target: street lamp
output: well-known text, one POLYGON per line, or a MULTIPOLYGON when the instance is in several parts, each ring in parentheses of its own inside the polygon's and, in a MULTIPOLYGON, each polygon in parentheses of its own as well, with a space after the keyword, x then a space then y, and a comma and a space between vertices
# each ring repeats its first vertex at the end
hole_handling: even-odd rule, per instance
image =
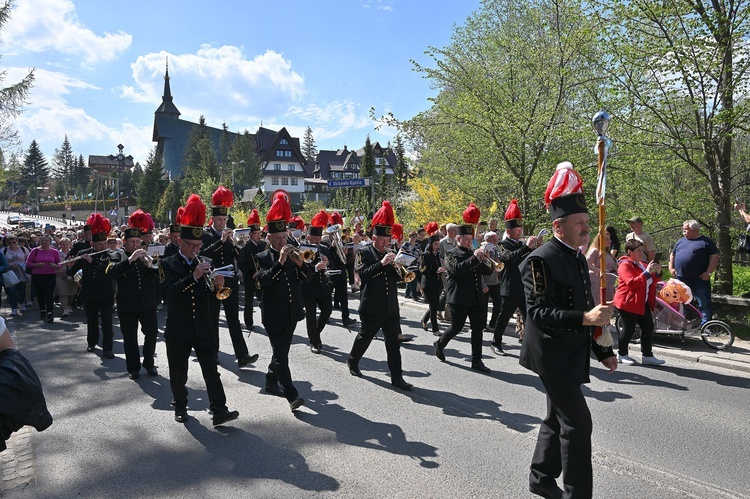
POLYGON ((116 160, 119 166, 116 171, 117 175, 116 180, 117 195, 116 193, 117 204, 116 209, 117 209, 116 222, 117 226, 121 225, 120 192, 120 173, 124 168, 126 159, 132 161, 133 157, 131 155, 125 156, 123 152, 124 147, 121 143, 117 146, 118 150, 118 155, 109 155, 109 160, 116 160))

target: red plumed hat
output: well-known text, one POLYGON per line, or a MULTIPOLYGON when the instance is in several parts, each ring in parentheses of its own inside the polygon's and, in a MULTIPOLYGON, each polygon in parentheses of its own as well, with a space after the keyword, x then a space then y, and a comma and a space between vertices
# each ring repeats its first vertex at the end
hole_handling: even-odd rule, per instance
POLYGON ((304 231, 306 225, 303 219, 299 216, 295 216, 290 219, 288 224, 290 228, 296 229, 302 231, 304 231))
POLYGON ((373 226, 374 234, 377 236, 384 236, 391 237, 391 228, 394 224, 395 218, 392 206, 388 200, 384 200, 380 209, 375 214, 372 220, 371 225, 373 226))
POLYGON ((342 217, 338 212, 334 211, 330 216, 330 222, 333 226, 333 224, 338 224, 343 226, 344 222, 342 217))
POLYGON ((392 227, 391 236, 392 239, 395 239, 400 242, 403 238, 403 228, 402 224, 394 223, 392 227))
POLYGON ((212 216, 227 216, 229 207, 233 206, 234 198, 232 191, 220 185, 213 194, 211 199, 212 205, 212 216))
POLYGON ((439 231, 439 226, 437 222, 433 221, 432 221, 425 226, 425 230, 429 237, 430 236, 431 236, 439 231))
POLYGON ((149 220, 147 215, 142 209, 138 209, 129 216, 128 221, 128 225, 132 228, 138 228, 143 233, 147 232, 149 225, 149 220))
POLYGON ((177 209, 177 213, 175 219, 175 223, 177 224, 181 224, 181 219, 185 209, 185 208, 181 206, 177 209))
POLYGON ((291 209, 285 194, 281 192, 277 192, 274 196, 271 206, 266 216, 266 219, 269 233, 274 233, 286 231, 287 223, 291 218, 291 209))
POLYGON ((198 240, 202 239, 203 233, 203 229, 206 219, 206 206, 197 194, 191 194, 188 198, 184 209, 180 218, 181 228, 180 235, 181 239, 198 240))
POLYGON ((260 219, 259 214, 257 209, 253 209, 249 216, 247 220, 247 226, 253 231, 260 230, 260 219))
POLYGON ((478 224, 480 219, 481 213, 478 207, 474 203, 470 203, 466 209, 463 213, 463 219, 466 224, 474 225, 478 224))
POLYGON ((514 198, 509 205, 506 211, 504 216, 506 228, 509 229, 519 227, 521 227, 522 215, 516 199, 514 198))
POLYGON ((106 241, 108 235, 111 230, 111 222, 98 213, 92 213, 86 223, 91 226, 92 237, 92 241, 106 241))
POLYGON ((552 220, 576 213, 585 213, 588 211, 586 207, 582 179, 579 173, 573 169, 573 165, 569 162, 563 162, 557 165, 556 170, 548 183, 545 193, 545 202, 549 213, 552 220))
POLYGON ((321 209, 318 213, 313 216, 310 223, 311 227, 315 228, 316 227, 323 228, 327 226, 329 220, 329 216, 326 211, 321 209))

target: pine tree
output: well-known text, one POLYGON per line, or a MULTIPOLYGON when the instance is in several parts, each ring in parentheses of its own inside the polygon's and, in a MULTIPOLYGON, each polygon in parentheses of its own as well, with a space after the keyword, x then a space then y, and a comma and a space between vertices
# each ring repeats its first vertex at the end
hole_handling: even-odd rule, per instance
POLYGON ((184 191, 181 179, 174 179, 166 188, 163 195, 160 200, 156 213, 157 220, 161 222, 174 222, 177 210, 183 203, 184 191))
POLYGON ((394 179, 398 190, 402 192, 406 191, 408 187, 407 185, 409 178, 409 165, 405 154, 405 150, 401 134, 396 134, 396 144, 394 151, 396 158, 396 164, 394 167, 394 179))
POLYGON ((54 188, 55 195, 65 197, 69 194, 74 194, 76 190, 76 184, 74 181, 74 172, 76 159, 74 155, 66 133, 63 143, 59 149, 55 149, 55 153, 52 161, 53 165, 52 175, 57 182, 54 188))
POLYGON ((219 182, 224 185, 228 185, 232 182, 231 177, 231 168, 232 168, 230 156, 233 140, 226 123, 222 123, 222 132, 219 139, 218 162, 218 172, 219 182))
POLYGON ((259 159, 256 153, 256 146, 254 137, 249 131, 245 130, 242 134, 237 137, 233 144, 229 154, 230 164, 234 162, 234 183, 237 189, 259 187, 261 178, 261 173, 259 163, 259 159))
POLYGON ((366 140, 364 148, 363 157, 361 162, 360 173, 360 177, 365 178, 369 177, 373 177, 375 173, 375 161, 374 150, 368 133, 366 140))
POLYGON ((156 213, 159 206, 160 200, 167 186, 167 182, 163 178, 163 174, 161 157, 156 154, 156 149, 150 151, 146 162, 146 166, 138 181, 135 185, 138 196, 138 206, 145 211, 149 213, 156 213))
POLYGON ((198 124, 194 126, 189 135, 186 143, 183 162, 183 181, 182 186, 185 191, 197 192, 201 184, 207 180, 210 180, 218 185, 218 165, 216 152, 204 116, 201 116, 198 124))
POLYGON ((83 155, 79 155, 76 161, 74 161, 73 179, 72 181, 77 188, 83 188, 87 187, 89 180, 89 173, 83 155))
POLYGON ((302 152, 308 162, 316 159, 318 152, 313 135, 312 129, 308 126, 304 132, 302 152))
POLYGON ((37 142, 33 139, 24 157, 24 162, 22 170, 22 178, 27 187, 30 192, 30 197, 37 202, 39 198, 37 188, 45 185, 49 177, 50 171, 46 160, 37 142))

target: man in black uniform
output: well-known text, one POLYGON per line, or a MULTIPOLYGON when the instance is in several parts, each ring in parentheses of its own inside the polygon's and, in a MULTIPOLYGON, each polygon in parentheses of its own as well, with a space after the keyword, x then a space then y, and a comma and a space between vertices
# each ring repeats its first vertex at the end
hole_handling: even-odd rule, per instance
POLYGON ((385 337, 387 360, 391 376, 391 385, 404 390, 411 390, 413 386, 403 379, 399 336, 400 315, 397 291, 397 286, 401 278, 393 263, 396 254, 388 251, 394 219, 393 209, 388 201, 383 201, 382 205, 373 218, 373 243, 356 252, 355 267, 361 278, 361 294, 359 310, 361 322, 361 329, 355 340, 347 361, 349 371, 353 376, 362 377, 362 373, 359 368, 359 362, 377 333, 381 328, 385 337))
POLYGON ((351 318, 348 303, 347 270, 347 253, 352 250, 346 248, 341 239, 343 224, 343 219, 339 213, 333 212, 330 216, 330 224, 340 226, 336 234, 328 234, 326 245, 328 249, 329 269, 339 271, 341 273, 331 276, 331 281, 333 285, 333 306, 341 310, 342 324, 347 327, 356 323, 356 319, 351 318), (334 238, 338 238, 337 242, 334 238))
POLYGON ((91 230, 91 247, 77 252, 82 258, 76 261, 68 271, 68 275, 74 276, 78 270, 82 270, 81 287, 81 296, 87 320, 87 351, 93 352, 99 340, 99 318, 101 315, 103 356, 109 359, 114 358, 113 349, 113 328, 112 324, 114 300, 114 289, 113 282, 105 273, 109 260, 109 256, 105 251, 107 247, 107 237, 111 228, 110 222, 97 213, 90 216, 87 222, 91 230), (95 255, 91 253, 104 252, 95 255))
POLYGON ((117 282, 116 300, 126 359, 126 367, 131 379, 138 379, 141 365, 137 331, 139 321, 144 335, 143 356, 143 366, 151 377, 159 373, 154 363, 154 355, 158 329, 157 306, 161 298, 159 283, 159 269, 143 261, 147 253, 141 246, 141 232, 139 228, 131 227, 124 231, 124 251, 111 251, 110 262, 106 270, 107 275, 117 282))
MULTIPOLYGON (((229 265, 235 266, 235 260, 239 258, 241 254, 232 237, 232 230, 227 228, 228 208, 233 205, 233 193, 221 185, 214 193, 212 197, 212 215, 213 225, 205 229, 203 235, 203 248, 200 254, 211 259, 215 268, 220 268, 229 265)), ((223 306, 232 344, 238 364, 241 367, 254 363, 258 358, 258 353, 250 356, 239 319, 239 283, 237 277, 232 277, 225 277, 225 286, 231 289, 231 294, 225 300, 216 300, 212 302, 212 320, 217 332, 217 342, 218 338, 220 309, 223 306)), ((217 352, 219 347, 217 343, 217 352)))
POLYGON ((589 382, 590 354, 591 350, 611 373, 617 368, 617 360, 611 346, 612 342, 609 333, 594 333, 594 327, 609 324, 612 308, 606 305, 594 306, 586 260, 577 248, 588 244, 589 236, 588 216, 580 177, 569 162, 560 164, 549 183, 545 197, 553 224, 554 239, 531 253, 522 265, 521 272, 527 300, 527 314, 525 337, 521 348, 520 364, 539 375, 547 395, 547 414, 541 425, 531 465, 530 491, 544 497, 593 497, 591 441, 592 425, 591 415, 581 390, 581 384, 589 382), (556 479, 562 472, 564 491, 557 486, 556 479))
POLYGON ((84 239, 80 241, 76 241, 72 246, 68 256, 70 258, 77 256, 78 252, 88 249, 91 247, 92 234, 91 229, 91 225, 87 223, 83 228, 84 239))
POLYGON ((486 257, 482 249, 472 250, 474 227, 469 221, 479 217, 478 209, 472 202, 464 213, 465 224, 458 227, 458 246, 445 252, 448 289, 446 295, 446 301, 450 309, 451 325, 434 344, 436 357, 445 362, 444 349, 452 338, 461 331, 468 316, 471 330, 472 369, 485 373, 491 372, 482 361, 482 335, 486 318, 485 298, 483 292, 482 275, 490 275, 494 270, 493 266, 485 264, 486 257))
MULTIPOLYGON (((181 225, 178 253, 162 260, 160 264, 164 271, 163 291, 168 303, 168 312, 165 333, 170 382, 176 421, 182 423, 188 420, 187 408, 188 394, 186 387, 190 354, 194 350, 202 371, 213 416, 213 425, 217 426, 238 417, 238 411, 229 411, 226 405, 226 397, 217 368, 216 360, 217 350, 216 332, 211 317, 211 300, 216 300, 215 293, 207 281, 207 276, 211 271, 211 262, 197 256, 202 246, 203 226, 205 222, 206 208, 199 196, 193 194, 187 199, 187 204, 178 221, 181 225)), ((214 287, 223 285, 223 276, 217 276, 213 283, 214 287)))
POLYGON ((257 278, 261 286, 263 297, 260 305, 263 325, 268 335, 272 348, 272 359, 267 371, 265 391, 286 397, 293 412, 304 404, 304 400, 300 398, 297 390, 293 385, 288 358, 293 334, 297 324, 304 316, 301 291, 301 283, 310 280, 312 273, 310 266, 302 261, 295 247, 287 243, 286 224, 291 213, 285 196, 277 194, 266 217, 269 232, 270 248, 256 256, 260 267, 257 278))
MULTIPOLYGON (((311 351, 316 354, 320 353, 322 348, 321 334, 332 312, 331 293, 330 281, 325 272, 328 262, 328 248, 320 244, 323 229, 327 226, 329 217, 325 210, 321 210, 311 219, 308 237, 309 247, 316 246, 317 250, 314 260, 309 264, 314 268, 315 272, 310 280, 302 284, 302 295, 305 312, 307 333, 309 338, 311 351), (316 308, 320 308, 320 315, 316 318, 316 308)), ((303 250, 307 247, 302 245, 299 249, 303 250)))
POLYGON ((248 330, 254 330, 254 300, 258 287, 256 279, 256 275, 259 269, 257 264, 256 255, 265 250, 265 242, 260 240, 261 231, 259 215, 257 209, 253 209, 247 220, 247 226, 250 230, 247 241, 241 251, 241 257, 239 261, 243 275, 244 291, 244 313, 243 311, 245 325, 248 330))
POLYGON ((167 257, 179 252, 178 239, 180 231, 180 225, 175 223, 169 225, 169 242, 165 245, 165 249, 163 257, 167 257))
POLYGON ((526 244, 521 239, 523 231, 522 224, 522 214, 514 198, 505 213, 506 237, 499 243, 497 260, 504 264, 499 285, 500 301, 492 306, 498 309, 498 314, 494 326, 493 340, 490 346, 492 351, 498 355, 505 356, 502 346, 502 337, 511 317, 520 308, 522 316, 526 316, 526 307, 522 281, 519 266, 525 257, 541 244, 535 236, 530 236, 526 244))

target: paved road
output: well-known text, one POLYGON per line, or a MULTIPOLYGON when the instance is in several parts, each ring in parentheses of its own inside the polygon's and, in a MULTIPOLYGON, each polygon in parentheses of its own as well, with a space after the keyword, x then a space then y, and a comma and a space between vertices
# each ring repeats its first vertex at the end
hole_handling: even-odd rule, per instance
MULTIPOLYGON (((417 338, 403 348, 405 377, 416 386, 411 394, 390 388, 383 341, 374 341, 361 365, 365 379, 351 378, 344 363, 355 333, 342 327, 338 310, 323 334, 325 353, 316 356, 308 350, 303 323, 298 326, 290 355, 293 377, 308 405, 294 416, 285 400, 261 393, 271 350, 264 333, 253 333, 248 340, 251 351, 262 355, 256 367, 239 370, 234 362, 227 330, 222 321, 222 375, 231 408, 240 410, 240 419, 222 428, 212 429, 205 392, 197 362, 190 363, 190 421, 184 425, 173 422, 168 378, 143 376, 136 382, 127 379, 118 328, 113 361, 85 351, 85 331, 80 310, 67 321, 40 323, 34 310, 20 318, 9 318, 23 350, 39 371, 55 424, 43 433, 32 432, 34 481, 0 491, 6 497, 279 497, 336 496, 366 498, 431 497, 531 497, 527 490, 528 465, 546 402, 538 378, 518 365, 519 343, 506 336, 508 357, 495 358, 487 348, 485 362, 493 371, 489 376, 470 371, 468 331, 459 336, 446 348, 447 362, 442 364, 433 356, 433 335, 422 331, 418 323, 422 310, 411 302, 402 307, 404 332, 417 338)), ((611 375, 598 367, 592 368, 592 383, 584 388, 593 415, 595 484, 596 497, 750 497, 749 373, 671 357, 666 368, 628 366, 611 375)), ((159 341, 157 363, 166 376, 165 344, 159 341)), ((699 340, 669 347, 683 352, 701 347, 699 340)))

